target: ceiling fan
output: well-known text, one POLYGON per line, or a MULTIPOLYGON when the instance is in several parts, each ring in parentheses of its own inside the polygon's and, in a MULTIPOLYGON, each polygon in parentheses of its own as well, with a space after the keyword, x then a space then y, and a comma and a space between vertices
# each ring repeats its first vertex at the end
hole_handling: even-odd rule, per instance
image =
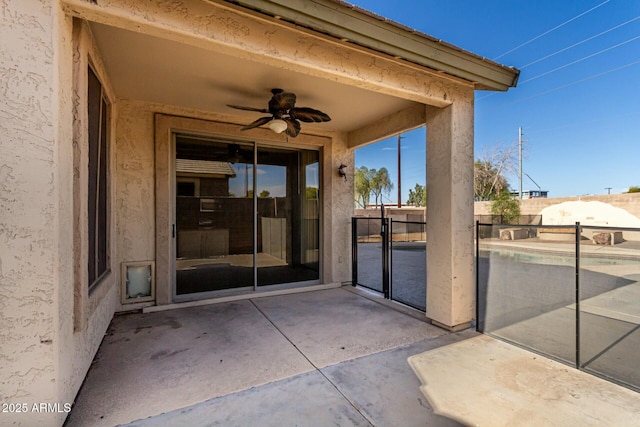
POLYGON ((268 108, 264 109, 251 107, 247 107, 227 104, 228 107, 242 110, 253 111, 269 114, 272 116, 262 117, 241 128, 242 131, 261 126, 270 122, 269 126, 274 132, 279 133, 284 132, 291 137, 296 137, 300 133, 301 127, 300 121, 305 122, 326 122, 332 120, 329 116, 321 111, 306 107, 295 107, 296 95, 290 92, 286 92, 282 89, 275 88, 271 90, 273 95, 268 104, 268 108))

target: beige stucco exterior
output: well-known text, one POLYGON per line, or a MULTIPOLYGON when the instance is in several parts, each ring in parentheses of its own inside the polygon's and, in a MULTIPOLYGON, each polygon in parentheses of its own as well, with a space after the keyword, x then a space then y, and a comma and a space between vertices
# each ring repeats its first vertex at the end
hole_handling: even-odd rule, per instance
MULTIPOLYGON (((73 131, 84 119, 77 107, 77 102, 87 95, 73 91, 74 64, 86 64, 93 48, 86 37, 73 37, 72 18, 64 14, 58 3, 4 2, 0 33, 3 40, 11 40, 0 54, 2 97, 0 113, 3 117, 3 130, 1 138, 2 247, 0 262, 1 327, 0 352, 3 402, 22 405, 30 412, 3 414, 2 423, 57 425, 65 419, 64 403, 73 401, 115 309, 115 275, 106 277, 102 286, 89 298, 86 288, 78 285, 84 277, 77 263, 82 261, 81 248, 86 226, 86 206, 78 205, 77 181, 83 172, 82 163, 76 156, 82 142, 82 134, 73 131), (60 411, 33 412, 32 404, 58 402, 60 411)), ((103 70, 97 56, 94 65, 99 72, 103 70)))
MULTIPOLYGON (((466 325, 473 317, 473 248, 472 241, 473 105, 475 81, 465 80, 465 73, 443 72, 421 65, 418 59, 408 60, 346 40, 328 30, 313 31, 314 19, 302 26, 225 1, 99 0, 0 0, 0 119, 0 394, 2 402, 26 405, 30 413, 1 414, 0 424, 59 425, 66 419, 65 404, 72 403, 115 312, 172 303, 171 280, 171 129, 317 148, 322 155, 321 281, 326 285, 350 281, 350 219, 353 214, 353 152, 356 147, 426 123, 430 218, 428 233, 437 246, 429 247, 430 300, 426 315, 449 329, 466 325), (143 73, 122 63, 96 35, 98 25, 134 40, 136 35, 153 36, 152 43, 171 43, 173 48, 219 56, 221 62, 247 61, 268 72, 267 80, 281 74, 308 83, 310 94, 316 85, 354 95, 350 98, 331 97, 336 112, 351 108, 353 114, 338 114, 330 126, 305 125, 298 139, 289 143, 265 128, 253 129, 250 134, 239 131, 247 119, 219 106, 209 107, 198 96, 182 97, 161 74, 143 76, 150 89, 132 87, 126 76, 143 73), (108 224, 110 271, 90 293, 87 287, 88 192, 87 68, 90 64, 98 76, 110 105, 108 169, 109 183, 108 224), (156 301, 123 305, 120 300, 122 262, 155 261, 156 301), (33 403, 58 404, 56 411, 31 413, 33 403), (340 163, 350 166, 347 183, 336 173, 340 163), (354 107, 358 94, 373 101, 354 107), (398 105, 395 111, 384 110, 385 105, 398 105)), ((446 47, 492 78, 483 79, 482 88, 491 88, 491 79, 517 78, 517 73, 464 52, 446 47)), ((338 1, 334 12, 356 17, 365 23, 373 17, 347 8, 338 1)), ((437 42, 412 33, 412 40, 437 47, 437 42)), ((405 29, 393 27, 393 33, 410 34, 405 29)), ((232 70, 216 70, 221 79, 232 70)))
MULTIPOLYGON (((3 64, 11 60, 21 63, 21 69, 3 67, 1 78, 4 93, 1 105, 3 120, 3 143, 0 185, 2 204, 2 262, 1 266, 2 300, 1 320, 2 326, 0 375, 13 385, 2 392, 3 400, 19 397, 22 389, 40 388, 43 398, 53 399, 57 393, 55 381, 58 345, 53 339, 56 335, 59 296, 55 284, 58 279, 51 273, 58 268, 58 246, 72 248, 71 240, 61 241, 61 225, 59 197, 60 186, 65 182, 70 183, 70 177, 61 177, 56 169, 64 156, 58 145, 60 136, 54 112, 63 101, 51 96, 57 79, 57 71, 52 56, 55 27, 68 25, 59 11, 41 11, 34 19, 26 23, 31 33, 20 42, 0 52, 3 64), (38 25, 38 19, 54 23, 52 27, 43 28, 38 25), (6 97, 12 101, 11 110, 5 101, 6 97), (19 327, 25 323, 32 326, 28 328, 19 327), (50 64, 44 63, 48 55, 50 64), (30 194, 26 198, 21 193, 30 194), (34 313, 40 314, 36 319, 34 313)), ((0 38, 8 40, 12 17, 2 13, 0 24, 0 38)), ((68 259, 61 277, 71 277, 72 265, 68 259)), ((70 206, 68 194, 65 203, 70 206)))
MULTIPOLYGON (((625 211, 630 215, 640 220, 640 193, 628 193, 624 194, 597 195, 566 197, 542 198, 523 199, 520 203, 521 215, 541 215, 546 208, 556 206, 560 206, 567 203, 582 202, 586 203, 595 202, 606 205, 625 211)), ((491 213, 491 202, 475 202, 475 215, 486 215, 491 213)), ((609 218, 610 223, 606 225, 621 227, 636 227, 635 221, 620 221, 616 222, 614 218, 609 218)), ((590 218, 596 221, 593 225, 605 225, 601 222, 607 218, 590 218)), ((593 216, 594 212, 585 212, 583 221, 589 216, 593 216)), ((543 224, 551 224, 546 222, 543 216, 543 224)))
POLYGON ((429 283, 427 302, 427 316, 439 324, 454 329, 468 326, 474 317, 475 294, 474 289, 474 259, 472 227, 473 219, 473 90, 468 88, 456 91, 453 105, 443 109, 428 108, 427 113, 427 191, 429 197, 429 218, 426 229, 430 242, 427 246, 427 283, 429 283), (432 265, 441 268, 428 268, 432 265))
MULTIPOLYGON (((582 202, 587 203, 595 202, 624 212, 620 222, 614 218, 609 218, 608 226, 623 227, 636 227, 635 221, 640 221, 640 193, 625 193, 623 194, 579 196, 566 197, 522 199, 520 203, 520 211, 522 215, 542 215, 545 209, 552 207, 559 207, 560 209, 568 203, 582 202), (625 222, 628 217, 630 221, 625 222)), ((407 215, 415 215, 426 216, 427 208, 421 208, 405 206, 399 209, 392 206, 385 206, 385 215, 398 220, 407 221, 407 215)), ((474 215, 491 215, 491 201, 474 202, 474 215)), ((355 216, 380 217, 380 210, 371 208, 365 209, 355 209, 355 216)), ((598 217, 588 218, 597 222, 591 225, 606 225, 601 222, 604 218, 598 217)), ((585 216, 593 216, 594 212, 584 212, 585 216)))

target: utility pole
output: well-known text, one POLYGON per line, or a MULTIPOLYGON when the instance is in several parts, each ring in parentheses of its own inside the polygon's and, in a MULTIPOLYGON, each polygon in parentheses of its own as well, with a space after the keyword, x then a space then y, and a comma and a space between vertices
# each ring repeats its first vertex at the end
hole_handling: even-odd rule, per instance
POLYGON ((523 194, 522 177, 523 173, 522 164, 522 127, 519 127, 518 141, 519 147, 519 199, 522 199, 523 194))
POLYGON ((610 190, 611 192, 612 187, 605 187, 605 188, 608 192, 609 196, 610 194, 610 190))
POLYGON ((397 207, 400 208, 402 207, 401 190, 401 141, 402 137, 399 133, 397 138, 398 160, 398 190, 397 207))

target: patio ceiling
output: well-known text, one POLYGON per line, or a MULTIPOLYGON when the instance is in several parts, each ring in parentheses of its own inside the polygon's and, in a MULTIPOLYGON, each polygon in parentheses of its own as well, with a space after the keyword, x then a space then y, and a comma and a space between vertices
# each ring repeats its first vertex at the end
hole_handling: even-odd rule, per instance
POLYGON ((349 132, 363 127, 416 104, 411 101, 267 65, 258 61, 252 61, 206 50, 174 41, 93 22, 91 27, 115 93, 119 99, 131 99, 219 113, 232 122, 248 123, 260 117, 260 113, 235 110, 225 106, 231 104, 266 108, 273 88, 282 88, 297 95, 297 106, 315 108, 330 114, 332 121, 320 124, 303 123, 303 131, 320 134, 330 131, 349 132))

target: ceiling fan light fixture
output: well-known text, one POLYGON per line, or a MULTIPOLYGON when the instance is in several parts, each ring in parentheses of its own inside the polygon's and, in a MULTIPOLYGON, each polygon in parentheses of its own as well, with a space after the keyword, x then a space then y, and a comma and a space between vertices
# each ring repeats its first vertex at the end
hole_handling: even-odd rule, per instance
POLYGON ((330 121, 331 119, 327 114, 315 109, 307 107, 295 107, 296 99, 296 95, 290 92, 286 92, 281 89, 275 88, 271 90, 273 97, 269 100, 267 109, 227 104, 228 107, 247 111, 258 112, 271 115, 261 117, 246 125, 239 129, 243 131, 260 127, 268 123, 271 130, 279 134, 286 131, 287 136, 294 138, 298 136, 301 130, 301 122, 305 122, 309 123, 313 122, 317 123, 330 121))
POLYGON ((269 125, 270 129, 276 133, 280 134, 281 133, 287 129, 287 124, 284 120, 280 119, 275 119, 271 121, 269 125))

